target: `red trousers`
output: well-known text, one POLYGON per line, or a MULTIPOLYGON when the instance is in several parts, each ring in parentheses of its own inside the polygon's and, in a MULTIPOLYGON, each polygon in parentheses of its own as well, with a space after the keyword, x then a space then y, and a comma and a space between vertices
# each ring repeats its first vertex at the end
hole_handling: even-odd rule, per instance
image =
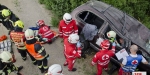
POLYGON ((66 62, 63 64, 68 64, 68 70, 72 70, 74 65, 75 61, 76 58, 67 58, 67 57, 64 53, 65 59, 66 57, 66 62))
POLYGON ((103 66, 98 64, 97 65, 97 75, 102 75, 102 70, 105 69, 103 70, 108 70, 108 64, 103 66))
POLYGON ((131 73, 129 72, 125 72, 121 69, 123 68, 120 68, 119 71, 118 75, 131 75, 131 73))

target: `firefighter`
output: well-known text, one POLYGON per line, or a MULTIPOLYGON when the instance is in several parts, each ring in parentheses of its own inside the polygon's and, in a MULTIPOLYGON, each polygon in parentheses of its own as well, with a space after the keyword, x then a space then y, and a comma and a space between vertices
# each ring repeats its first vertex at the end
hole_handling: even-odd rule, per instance
POLYGON ((1 10, 5 9, 9 9, 5 6, 0 4, 0 13, 1 11, 1 10))
POLYGON ((66 59, 66 63, 65 61, 64 66, 67 66, 68 64, 68 70, 71 71, 75 71, 78 69, 74 68, 73 68, 75 61, 76 58, 80 58, 81 56, 81 43, 79 41, 79 36, 76 34, 73 34, 69 35, 69 37, 65 39, 64 40, 64 54, 66 59))
POLYGON ((27 52, 25 51, 27 51, 24 43, 25 41, 25 36, 23 31, 24 25, 24 23, 20 20, 19 20, 15 22, 14 30, 10 32, 10 37, 11 39, 17 47, 18 52, 21 54, 23 60, 25 61, 27 57, 27 52))
POLYGON ((0 23, 2 23, 7 29, 8 31, 9 29, 9 33, 7 34, 10 34, 10 30, 11 32, 14 28, 14 23, 20 19, 13 13, 13 12, 8 9, 3 9, 0 13, 0 23))
POLYGON ((137 54, 138 48, 138 46, 136 45, 131 45, 130 49, 130 53, 129 56, 123 58, 123 60, 121 64, 121 69, 120 67, 118 75, 131 75, 131 73, 135 71, 138 65, 142 62, 144 64, 148 64, 148 63, 145 58, 141 55, 137 54))
POLYGON ((28 28, 25 32, 25 36, 26 40, 25 45, 27 49, 27 50, 29 53, 30 55, 31 53, 31 59, 35 64, 37 62, 39 70, 40 68, 41 73, 46 73, 48 69, 47 63, 48 65, 49 54, 46 54, 45 48, 39 43, 41 42, 38 42, 35 38, 33 30, 29 29, 28 28))
POLYGON ((17 67, 12 63, 12 57, 11 53, 7 51, 3 51, 0 55, 0 75, 10 75, 11 72, 13 72, 17 74, 18 75, 22 75, 22 74, 18 72, 23 69, 23 66, 17 67))
POLYGON ((72 16, 68 13, 65 13, 63 16, 63 20, 60 21, 59 26, 59 36, 64 39, 64 38, 68 38, 70 34, 74 33, 78 34, 78 30, 75 20, 72 20, 72 16))
POLYGON ((44 21, 43 20, 39 20, 37 23, 37 25, 39 28, 38 35, 40 35, 43 39, 45 41, 50 44, 54 41, 56 37, 55 37, 53 32, 50 30, 50 26, 46 25, 44 21))
POLYGON ((53 64, 53 65, 49 67, 48 72, 48 73, 44 75, 63 75, 63 70, 61 66, 62 65, 57 64, 53 64))
POLYGON ((110 50, 108 50, 110 46, 110 44, 109 40, 104 40, 100 45, 102 49, 94 55, 94 56, 91 63, 93 65, 97 64, 97 75, 102 75, 102 70, 103 68, 106 72, 108 69, 108 65, 110 61, 110 59, 113 55, 114 57, 115 51, 115 45, 117 44, 113 43, 112 45, 112 49, 110 50))

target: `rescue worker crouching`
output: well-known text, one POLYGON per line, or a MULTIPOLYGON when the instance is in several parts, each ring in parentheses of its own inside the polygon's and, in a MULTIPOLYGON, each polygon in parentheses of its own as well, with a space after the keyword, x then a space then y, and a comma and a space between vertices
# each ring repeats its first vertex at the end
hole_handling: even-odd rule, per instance
POLYGON ((12 63, 12 57, 11 53, 7 51, 3 51, 0 55, 0 75, 8 75, 12 72, 16 73, 18 75, 22 75, 22 74, 18 72, 23 69, 23 66, 17 67, 12 63))
POLYGON ((62 65, 57 64, 53 64, 53 65, 49 67, 48 71, 49 72, 44 75, 63 75, 63 70, 61 66, 62 65))
POLYGON ((24 23, 20 20, 19 20, 15 22, 14 30, 10 32, 10 37, 11 39, 17 47, 18 52, 19 52, 22 57, 23 60, 25 61, 27 57, 27 51, 24 43, 25 41, 25 36, 23 31, 24 25, 24 23))
POLYGON ((10 30, 9 31, 8 35, 10 32, 10 31, 14 29, 14 23, 20 19, 13 13, 13 12, 8 9, 2 9, 4 10, 0 11, 0 23, 1 23, 8 29, 6 30, 10 30))
POLYGON ((35 64, 37 61, 38 67, 41 71, 41 73, 45 73, 44 72, 46 73, 48 68, 47 63, 48 65, 49 54, 46 54, 45 48, 39 43, 41 42, 38 42, 35 38, 33 30, 29 29, 28 28, 25 32, 26 42, 25 43, 27 50, 31 56, 31 59, 35 64))
POLYGON ((75 71, 78 69, 74 68, 73 68, 76 58, 80 58, 81 56, 81 43, 79 41, 79 36, 76 34, 72 34, 70 35, 69 36, 69 37, 65 39, 64 40, 64 54, 66 59, 66 63, 65 61, 64 66, 67 66, 68 64, 68 70, 71 71, 75 71))
POLYGON ((72 16, 68 13, 65 13, 63 16, 63 20, 60 21, 59 26, 59 36, 64 39, 69 37, 70 34, 74 33, 78 34, 78 28, 76 24, 75 20, 72 20, 72 16))
POLYGON ((94 55, 94 56, 91 63, 94 67, 95 64, 97 64, 97 74, 95 75, 102 75, 102 70, 105 69, 103 70, 108 71, 108 65, 110 61, 110 59, 113 55, 114 57, 115 52, 115 48, 116 44, 114 42, 112 45, 112 49, 110 50, 108 50, 110 46, 110 44, 109 40, 104 40, 100 45, 102 49, 94 55))
POLYGON ((51 44, 56 38, 58 36, 54 36, 54 33, 51 31, 50 26, 46 25, 44 21, 43 20, 39 20, 37 23, 37 27, 39 27, 38 35, 40 35, 42 39, 43 41, 44 39, 44 42, 51 44))

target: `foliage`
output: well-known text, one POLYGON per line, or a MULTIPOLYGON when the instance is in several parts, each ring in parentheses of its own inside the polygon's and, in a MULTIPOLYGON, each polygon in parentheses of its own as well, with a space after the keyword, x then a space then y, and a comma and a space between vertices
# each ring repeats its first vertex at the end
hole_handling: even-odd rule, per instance
MULTIPOLYGON (((150 19, 150 7, 149 0, 100 0, 107 3, 115 7, 120 9, 121 10, 122 10, 128 14, 129 14, 137 19, 144 24, 149 28, 150 28, 150 21, 149 23, 150 19)), ((73 9, 82 4, 90 0, 39 0, 39 3, 44 4, 45 4, 46 8, 50 10, 52 10, 53 14, 57 16, 54 17, 59 17, 58 18, 58 21, 56 21, 57 19, 57 18, 54 19, 56 20, 52 19, 52 21, 58 22, 59 22, 60 19, 62 19, 63 14, 67 12, 71 12, 73 9)), ((59 23, 55 23, 53 24, 58 24, 59 23)), ((58 25, 54 25, 56 26, 58 25)))

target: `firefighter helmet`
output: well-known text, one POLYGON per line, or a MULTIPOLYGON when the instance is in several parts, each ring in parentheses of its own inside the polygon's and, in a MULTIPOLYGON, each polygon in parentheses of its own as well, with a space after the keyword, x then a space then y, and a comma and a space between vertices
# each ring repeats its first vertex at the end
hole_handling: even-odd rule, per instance
POLYGON ((2 12, 2 16, 6 18, 7 17, 11 15, 11 14, 10 10, 6 9, 3 9, 2 12))
POLYGON ((27 40, 31 40, 34 39, 34 34, 33 30, 29 29, 28 28, 25 32, 25 36, 27 40))
POLYGON ((72 17, 69 13, 65 13, 63 16, 63 20, 67 23, 70 23, 72 21, 72 17))
POLYGON ((23 29, 24 27, 24 23, 20 20, 19 20, 15 22, 15 27, 18 27, 23 29))
POLYGON ((41 26, 46 24, 45 23, 44 20, 38 20, 37 22, 37 26, 41 26))
POLYGON ((70 36, 69 34, 68 41, 73 44, 74 44, 78 42, 79 41, 79 37, 78 34, 71 34, 70 36))
POLYGON ((63 75, 62 69, 63 70, 61 66, 62 65, 57 64, 53 64, 53 65, 49 67, 48 71, 48 75, 50 74, 51 75, 63 75))
POLYGON ((0 54, 0 58, 2 62, 8 63, 12 62, 12 56, 10 52, 8 51, 4 51, 0 54))
POLYGON ((102 49, 108 49, 110 45, 110 44, 109 40, 103 40, 103 43, 102 41, 100 45, 102 49))
POLYGON ((116 32, 112 31, 108 31, 110 32, 107 32, 107 37, 110 38, 116 38, 116 32))

